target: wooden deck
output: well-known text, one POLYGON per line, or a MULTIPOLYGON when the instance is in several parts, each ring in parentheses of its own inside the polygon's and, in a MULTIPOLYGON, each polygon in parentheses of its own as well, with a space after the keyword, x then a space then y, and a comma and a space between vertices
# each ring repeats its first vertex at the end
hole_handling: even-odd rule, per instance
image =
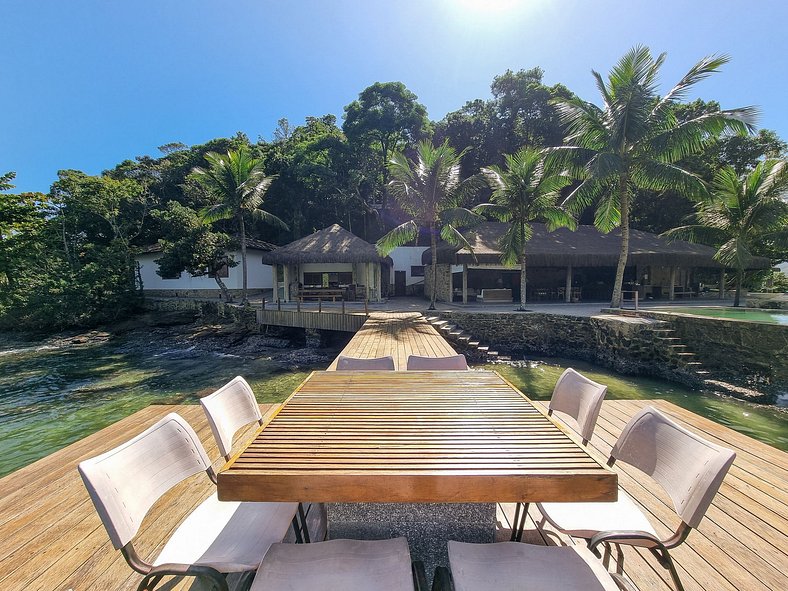
MULTIPOLYGON (((361 358, 372 358, 390 355, 394 358, 395 370, 405 370, 407 358, 410 354, 436 357, 456 355, 456 351, 446 341, 419 313, 404 313, 372 312, 368 319, 343 350, 340 355, 361 358)), ((327 369, 336 370, 336 358, 327 369)))

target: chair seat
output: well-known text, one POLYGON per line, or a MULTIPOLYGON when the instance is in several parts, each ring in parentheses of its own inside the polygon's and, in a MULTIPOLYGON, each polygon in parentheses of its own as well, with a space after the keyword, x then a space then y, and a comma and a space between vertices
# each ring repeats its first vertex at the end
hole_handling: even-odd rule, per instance
POLYGON ((317 589, 351 591, 414 591, 409 549, 405 537, 385 540, 336 540, 302 545, 282 544, 272 544, 256 574, 250 591, 284 591, 308 589, 317 589))
POLYGON ((558 530, 571 536, 589 539, 601 531, 619 530, 636 531, 643 531, 656 535, 654 528, 634 501, 623 490, 619 489, 617 502, 559 503, 540 503, 536 505, 544 517, 558 530))
POLYGON ((489 544, 476 544, 448 541, 448 552, 451 571, 456 591, 618 591, 619 588, 599 560, 585 546, 538 546, 524 543, 508 542, 489 544))
POLYGON ((271 544, 281 541, 287 533, 297 509, 297 503, 275 503, 221 502, 215 492, 186 518, 168 541, 154 563, 158 565, 169 563, 210 566, 223 573, 240 572, 256 569, 271 544))

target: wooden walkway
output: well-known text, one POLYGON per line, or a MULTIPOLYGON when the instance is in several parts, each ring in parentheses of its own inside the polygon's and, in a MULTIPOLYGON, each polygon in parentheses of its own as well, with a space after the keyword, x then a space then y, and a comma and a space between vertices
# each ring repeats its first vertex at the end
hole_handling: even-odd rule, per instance
MULTIPOLYGON (((395 368, 403 371, 406 367, 407 357, 411 354, 436 357, 456 355, 456 352, 436 330, 433 326, 428 323, 420 313, 408 312, 404 313, 372 312, 368 319, 343 350, 340 355, 361 358, 372 358, 390 355, 394 358, 395 368)), ((336 358, 327 370, 336 370, 336 358)))

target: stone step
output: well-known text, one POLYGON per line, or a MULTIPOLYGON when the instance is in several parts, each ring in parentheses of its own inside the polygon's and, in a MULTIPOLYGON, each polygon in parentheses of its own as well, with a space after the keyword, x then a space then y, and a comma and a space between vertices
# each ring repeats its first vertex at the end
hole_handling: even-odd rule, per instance
POLYGON ((489 350, 489 346, 477 346, 477 349, 482 352, 487 353, 489 350))
POLYGON ((672 349, 686 349, 688 346, 684 344, 678 343, 676 343, 674 344, 667 345, 672 349))
POLYGON ((675 355, 680 357, 689 358, 694 357, 697 355, 693 352, 676 352, 675 355))
POLYGON ((658 341, 669 342, 680 341, 680 338, 676 337, 656 337, 658 341))
POLYGON ((488 358, 497 358, 498 356, 498 352, 496 351, 488 351, 487 354, 488 358))
POLYGON ((499 355, 498 358, 499 361, 511 361, 511 357, 509 356, 503 355, 499 355))
POLYGON ((424 318, 429 322, 432 323, 439 321, 440 321, 440 317, 438 316, 428 316, 424 318))
POLYGON ((453 330, 449 332, 449 335, 456 338, 460 337, 463 333, 464 332, 460 329, 461 330, 453 330))
POLYGON ((436 327, 442 326, 448 323, 450 321, 446 320, 438 320, 430 323, 436 327))
POLYGON ((478 348, 480 344, 480 341, 479 341, 472 340, 468 342, 469 347, 478 348))
POLYGON ((455 326, 457 325, 447 324, 446 325, 442 325, 440 328, 441 331, 446 332, 450 332, 458 327, 455 326))
POLYGON ((458 336, 458 340, 463 342, 465 343, 469 343, 471 336, 466 334, 461 334, 458 336))

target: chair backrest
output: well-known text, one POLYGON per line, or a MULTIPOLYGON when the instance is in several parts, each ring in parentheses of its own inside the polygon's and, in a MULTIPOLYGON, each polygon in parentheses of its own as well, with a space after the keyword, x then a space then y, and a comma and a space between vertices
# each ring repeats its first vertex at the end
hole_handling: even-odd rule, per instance
POLYGON ((691 527, 697 527, 717 492, 735 457, 735 452, 710 442, 678 425, 652 407, 647 407, 634 416, 625 427, 611 452, 612 458, 628 463, 652 477, 670 496, 677 514, 691 527))
POLYGON ((199 472, 209 470, 211 463, 197 435, 188 423, 176 413, 171 413, 129 441, 105 453, 80 463, 78 469, 93 502, 115 548, 120 549, 133 539, 149 509, 165 493, 181 481, 199 472))
POLYGON ((555 386, 549 405, 549 410, 562 412, 574 419, 576 425, 567 422, 586 442, 590 441, 595 428, 600 410, 607 391, 607 386, 592 381, 571 368, 567 368, 559 378, 555 386))
POLYGON ((388 356, 376 358, 355 358, 340 355, 337 364, 337 371, 359 370, 395 370, 394 360, 392 356, 388 356))
POLYGON ((468 365, 465 357, 462 353, 457 355, 444 357, 427 357, 415 355, 409 355, 407 359, 406 370, 468 370, 468 365))
POLYGON ((237 376, 221 388, 208 396, 201 398, 200 403, 206 415, 221 454, 227 459, 231 454, 233 439, 239 429, 255 421, 262 421, 262 416, 252 389, 243 377, 237 376))

